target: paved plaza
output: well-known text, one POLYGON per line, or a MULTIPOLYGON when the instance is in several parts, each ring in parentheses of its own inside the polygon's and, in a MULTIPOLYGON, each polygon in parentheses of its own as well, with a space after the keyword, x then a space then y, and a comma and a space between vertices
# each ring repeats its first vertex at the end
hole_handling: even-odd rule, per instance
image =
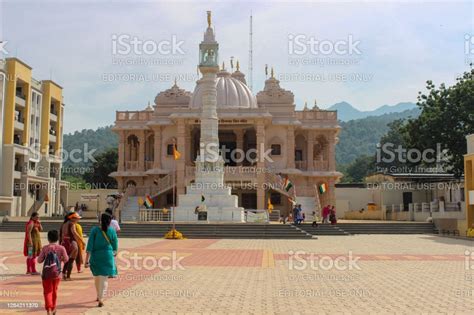
MULTIPOLYGON (((206 240, 120 239, 120 250, 118 258, 119 277, 110 281, 104 308, 96 308, 93 280, 89 270, 81 274, 73 273, 73 282, 61 282, 58 301, 58 314, 233 314, 300 314, 333 313, 379 314, 394 313, 472 313, 474 309, 474 257, 470 256, 474 243, 469 241, 426 235, 362 235, 358 236, 328 236, 310 240, 206 240)), ((1 233, 0 249, 2 266, 0 314, 19 313, 44 313, 41 280, 39 276, 26 276, 22 251, 23 233, 1 233)))

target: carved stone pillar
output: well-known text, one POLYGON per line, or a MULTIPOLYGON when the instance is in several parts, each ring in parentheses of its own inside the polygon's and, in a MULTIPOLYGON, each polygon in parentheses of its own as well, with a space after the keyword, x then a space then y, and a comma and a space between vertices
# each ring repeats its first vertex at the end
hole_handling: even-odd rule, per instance
POLYGON ((138 133, 139 143, 138 166, 138 169, 141 171, 145 171, 145 141, 145 132, 144 130, 140 130, 138 133))
POLYGON ((125 170, 125 132, 121 130, 119 131, 118 132, 119 137, 118 156, 118 171, 121 172, 125 170))
MULTIPOLYGON (((236 136, 236 148, 238 151, 243 153, 244 151, 244 130, 242 129, 238 129, 234 131, 234 133, 236 136)), ((236 156, 236 158, 242 159, 242 161, 237 162, 237 166, 241 166, 244 158, 243 157, 243 156, 238 155, 240 156, 236 156)))
POLYGON ((296 167, 295 166, 295 141, 294 126, 288 126, 287 133, 287 168, 291 169, 296 167))
POLYGON ((329 171, 335 171, 336 169, 336 160, 335 155, 336 137, 334 132, 330 132, 328 135, 328 157, 329 171))
POLYGON ((161 167, 161 154, 162 138, 161 127, 159 126, 155 126, 153 127, 154 135, 154 159, 153 168, 160 169, 161 167))
POLYGON ((257 161, 257 167, 259 171, 257 175, 257 209, 265 209, 265 191, 264 187, 265 179, 265 172, 262 171, 265 166, 265 162, 263 159, 263 154, 265 151, 265 126, 261 120, 257 124, 256 133, 256 137, 257 161))
POLYGON ((314 169, 314 152, 313 154, 314 146, 314 135, 312 131, 310 129, 308 132, 307 155, 307 170, 309 171, 313 171, 314 169))
POLYGON ((128 169, 127 163, 131 160, 131 146, 128 141, 128 139, 129 133, 126 131, 124 131, 124 138, 125 148, 124 161, 125 169, 128 169))

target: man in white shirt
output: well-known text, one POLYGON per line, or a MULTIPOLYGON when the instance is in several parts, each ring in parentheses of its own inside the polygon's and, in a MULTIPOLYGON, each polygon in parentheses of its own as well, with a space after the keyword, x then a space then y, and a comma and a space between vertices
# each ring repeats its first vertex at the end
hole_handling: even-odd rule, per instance
POLYGON ((113 228, 117 233, 121 230, 118 222, 113 216, 113 214, 112 209, 108 208, 104 211, 111 216, 112 216, 112 218, 111 222, 109 226, 113 228))

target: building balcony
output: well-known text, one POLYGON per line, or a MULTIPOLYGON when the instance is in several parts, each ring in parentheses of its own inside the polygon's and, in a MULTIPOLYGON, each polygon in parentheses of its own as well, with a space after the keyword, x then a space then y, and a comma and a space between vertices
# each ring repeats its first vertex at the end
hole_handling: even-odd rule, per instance
POLYGON ((117 111, 116 114, 116 121, 148 121, 150 120, 153 113, 154 112, 146 111, 117 111))
POLYGON ((13 178, 16 179, 21 179, 21 171, 15 169, 13 173, 13 178))
POLYGON ((24 131, 24 123, 18 120, 15 120, 14 123, 14 129, 18 131, 24 131))
POLYGON ((49 136, 49 140, 50 142, 54 142, 54 144, 57 140, 56 136, 55 135, 50 133, 49 136))
POLYGON ((50 113, 50 121, 55 122, 57 122, 57 115, 55 113, 51 112, 50 113))
POLYGON ((145 166, 146 170, 153 169, 153 167, 154 161, 145 161, 145 166))
POLYGON ((137 171, 139 169, 138 162, 139 161, 126 161, 125 166, 126 164, 126 170, 129 171, 137 171))
POLYGON ((21 106, 19 107, 24 107, 26 106, 26 102, 25 97, 20 95, 19 97, 18 93, 15 98, 15 101, 16 105, 21 106))
POLYGON ((329 162, 326 160, 318 160, 310 161, 308 164, 308 161, 304 160, 300 161, 295 161, 295 167, 298 169, 306 171, 306 170, 311 171, 329 171, 329 162), (310 164, 313 163, 312 165, 310 164))
POLYGON ((295 166, 296 168, 301 170, 305 170, 307 169, 307 165, 306 161, 295 161, 295 166))
POLYGON ((328 171, 329 169, 329 164, 327 160, 317 160, 313 161, 313 167, 315 171, 328 171))

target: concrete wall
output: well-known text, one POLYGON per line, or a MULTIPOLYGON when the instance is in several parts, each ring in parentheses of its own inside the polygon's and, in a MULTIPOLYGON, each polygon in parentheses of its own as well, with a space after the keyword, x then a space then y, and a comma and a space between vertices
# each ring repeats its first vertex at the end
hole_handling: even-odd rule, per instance
POLYGON ((358 211, 363 208, 363 209, 367 210, 367 204, 374 201, 377 191, 364 188, 336 188, 336 203, 344 208, 343 203, 345 202, 347 205, 347 211, 358 211))
POLYGON ((97 201, 89 202, 85 202, 81 201, 81 194, 99 194, 99 211, 104 211, 107 207, 106 199, 107 195, 113 193, 117 192, 117 190, 109 189, 88 189, 84 190, 70 190, 68 194, 68 208, 74 206, 77 202, 80 204, 84 203, 88 208, 89 211, 97 211, 97 201))
POLYGON ((382 211, 381 210, 369 211, 366 210, 361 213, 358 211, 351 211, 345 212, 344 217, 344 219, 353 220, 380 220, 382 215, 382 211))

